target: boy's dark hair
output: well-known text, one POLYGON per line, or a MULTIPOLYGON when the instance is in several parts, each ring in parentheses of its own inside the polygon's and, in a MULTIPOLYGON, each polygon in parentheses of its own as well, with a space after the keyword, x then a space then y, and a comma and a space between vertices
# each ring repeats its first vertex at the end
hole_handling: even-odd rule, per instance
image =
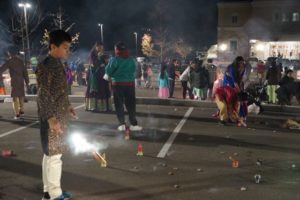
POLYGON ((19 48, 15 46, 12 46, 8 48, 7 52, 12 56, 19 55, 19 48))
POLYGON ((120 51, 124 51, 128 49, 127 48, 125 44, 123 43, 125 42, 118 42, 117 44, 116 42, 115 48, 120 51))
POLYGON ((62 30, 56 30, 49 33, 49 49, 51 49, 51 44, 53 44, 58 47, 62 44, 62 43, 67 42, 71 43, 72 41, 72 39, 70 35, 66 32, 62 30))

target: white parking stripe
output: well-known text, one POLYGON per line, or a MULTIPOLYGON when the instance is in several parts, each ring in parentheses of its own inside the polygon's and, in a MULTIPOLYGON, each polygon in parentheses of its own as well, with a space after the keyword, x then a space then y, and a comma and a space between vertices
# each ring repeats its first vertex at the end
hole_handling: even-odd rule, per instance
MULTIPOLYGON (((26 126, 21 127, 7 132, 0 134, 0 138, 4 137, 9 135, 20 131, 33 126, 39 123, 39 121, 36 121, 26 126)), ((76 110, 85 106, 85 104, 81 104, 83 105, 80 105, 74 108, 75 110, 76 108, 76 110)))
POLYGON ((160 152, 158 153, 157 157, 160 158, 164 158, 169 150, 176 137, 182 128, 188 118, 192 112, 194 108, 192 107, 190 107, 185 114, 183 118, 180 122, 176 127, 167 141, 164 145, 160 152))
POLYGON ((1 138, 14 133, 30 127, 35 125, 39 123, 37 120, 36 122, 34 122, 26 126, 25 126, 15 129, 11 131, 9 131, 0 135, 0 139, 1 138))

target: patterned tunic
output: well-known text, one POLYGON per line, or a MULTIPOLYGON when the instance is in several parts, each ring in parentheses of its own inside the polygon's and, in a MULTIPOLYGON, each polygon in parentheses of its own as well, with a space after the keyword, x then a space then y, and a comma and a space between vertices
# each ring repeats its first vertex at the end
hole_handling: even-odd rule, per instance
POLYGON ((70 105, 68 97, 68 92, 66 76, 65 70, 60 60, 56 59, 49 55, 38 65, 37 72, 38 96, 37 100, 38 108, 38 112, 41 123, 41 135, 43 150, 46 155, 62 154, 65 148, 64 141, 66 134, 66 130, 68 118, 68 108, 70 105), (57 134, 53 132, 49 131, 49 125, 47 121, 50 117, 55 117, 62 125, 64 130, 64 134, 57 134))

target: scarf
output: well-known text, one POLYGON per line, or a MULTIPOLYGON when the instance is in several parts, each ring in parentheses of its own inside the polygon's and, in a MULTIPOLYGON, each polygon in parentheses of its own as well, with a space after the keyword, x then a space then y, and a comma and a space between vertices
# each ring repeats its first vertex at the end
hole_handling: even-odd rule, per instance
POLYGON ((128 58, 129 56, 129 51, 127 50, 120 50, 116 49, 115 52, 116 56, 118 56, 122 58, 128 58))

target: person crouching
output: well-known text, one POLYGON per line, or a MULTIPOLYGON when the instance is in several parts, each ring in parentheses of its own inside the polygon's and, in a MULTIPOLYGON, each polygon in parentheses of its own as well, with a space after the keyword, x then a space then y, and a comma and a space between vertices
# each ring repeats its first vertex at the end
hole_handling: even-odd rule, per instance
POLYGON ((233 122, 238 122, 239 120, 239 108, 238 95, 238 90, 237 88, 233 88, 229 86, 224 86, 217 88, 215 92, 215 103, 216 103, 219 110, 219 115, 220 123, 221 125, 225 125, 229 120, 233 122))

